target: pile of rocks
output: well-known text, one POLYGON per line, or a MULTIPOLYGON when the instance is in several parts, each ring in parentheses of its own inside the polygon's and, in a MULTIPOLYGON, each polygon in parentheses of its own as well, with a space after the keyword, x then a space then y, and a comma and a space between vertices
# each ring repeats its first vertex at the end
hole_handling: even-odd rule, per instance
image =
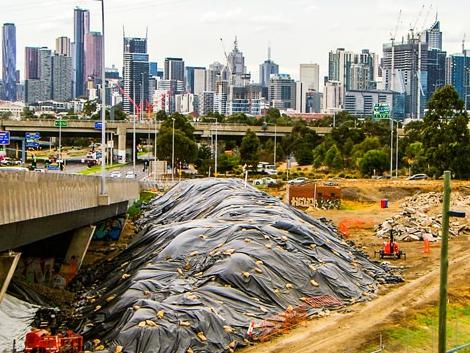
MULTIPOLYGON (((398 214, 393 216, 377 226, 375 230, 378 237, 387 239, 390 235, 390 230, 393 229, 395 239, 401 241, 418 241, 423 240, 436 241, 440 238, 442 214, 438 214, 432 215, 427 213, 440 204, 443 196, 439 193, 431 192, 429 193, 418 194, 408 198, 404 202, 401 206, 404 209, 398 214)), ((470 229, 466 221, 450 221, 449 235, 456 236, 470 229)), ((457 197, 458 201, 464 201, 457 197)))

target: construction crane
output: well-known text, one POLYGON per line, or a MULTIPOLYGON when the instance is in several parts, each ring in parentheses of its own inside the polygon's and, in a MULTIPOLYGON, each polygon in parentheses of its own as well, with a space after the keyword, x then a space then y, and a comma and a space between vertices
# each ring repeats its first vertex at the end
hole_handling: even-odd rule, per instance
MULTIPOLYGON (((413 26, 410 28, 411 36, 412 34, 412 39, 414 39, 414 33, 418 23, 423 13, 423 11, 425 7, 424 3, 421 7, 415 22, 413 26)), ((410 25, 411 27, 411 24, 410 25)))
POLYGON ((390 34, 392 47, 391 60, 391 83, 390 88, 392 92, 393 90, 395 76, 394 69, 394 49, 396 37, 398 31, 398 27, 399 27, 402 14, 402 10, 400 9, 398 17, 396 23, 393 33, 391 31, 390 34))
POLYGON ((117 83, 117 86, 122 95, 123 95, 132 103, 136 110, 137 114, 139 114, 140 110, 140 106, 138 106, 128 93, 117 83))

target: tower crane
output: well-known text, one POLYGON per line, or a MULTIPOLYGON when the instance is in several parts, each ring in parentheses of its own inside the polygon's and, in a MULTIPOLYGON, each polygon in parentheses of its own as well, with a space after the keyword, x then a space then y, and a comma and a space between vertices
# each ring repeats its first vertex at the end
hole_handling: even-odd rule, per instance
POLYGON ((228 80, 229 84, 231 83, 232 79, 232 69, 229 62, 229 58, 227 54, 225 46, 222 38, 220 38, 220 40, 224 54, 226 61, 226 65, 228 72, 228 80))
POLYGON ((390 88, 392 92, 393 90, 394 82, 395 78, 394 59, 394 49, 396 37, 402 14, 402 10, 400 9, 399 13, 393 33, 391 31, 390 33, 390 37, 392 46, 391 61, 391 83, 390 88))

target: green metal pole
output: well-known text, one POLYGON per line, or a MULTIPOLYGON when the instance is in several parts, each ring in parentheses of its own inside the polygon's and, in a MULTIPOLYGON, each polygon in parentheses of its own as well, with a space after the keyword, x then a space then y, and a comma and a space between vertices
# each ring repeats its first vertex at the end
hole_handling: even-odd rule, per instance
POLYGON ((440 287, 439 310, 439 332, 438 353, 446 353, 446 325, 447 303, 447 286, 448 264, 448 244, 449 222, 449 213, 451 189, 450 182, 450 171, 444 171, 444 191, 442 213, 442 228, 441 251, 440 276, 440 287))

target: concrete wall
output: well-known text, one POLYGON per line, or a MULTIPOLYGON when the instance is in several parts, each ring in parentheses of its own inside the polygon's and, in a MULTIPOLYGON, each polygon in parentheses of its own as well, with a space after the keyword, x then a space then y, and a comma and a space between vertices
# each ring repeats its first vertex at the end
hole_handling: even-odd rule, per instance
MULTIPOLYGON (((98 195, 99 195, 100 178, 92 176, 27 172, 0 172, 0 225, 18 222, 92 208, 100 206, 98 195)), ((109 198, 109 204, 115 204, 125 201, 138 199, 140 190, 138 181, 133 180, 113 179, 107 178, 107 187, 109 198)))

